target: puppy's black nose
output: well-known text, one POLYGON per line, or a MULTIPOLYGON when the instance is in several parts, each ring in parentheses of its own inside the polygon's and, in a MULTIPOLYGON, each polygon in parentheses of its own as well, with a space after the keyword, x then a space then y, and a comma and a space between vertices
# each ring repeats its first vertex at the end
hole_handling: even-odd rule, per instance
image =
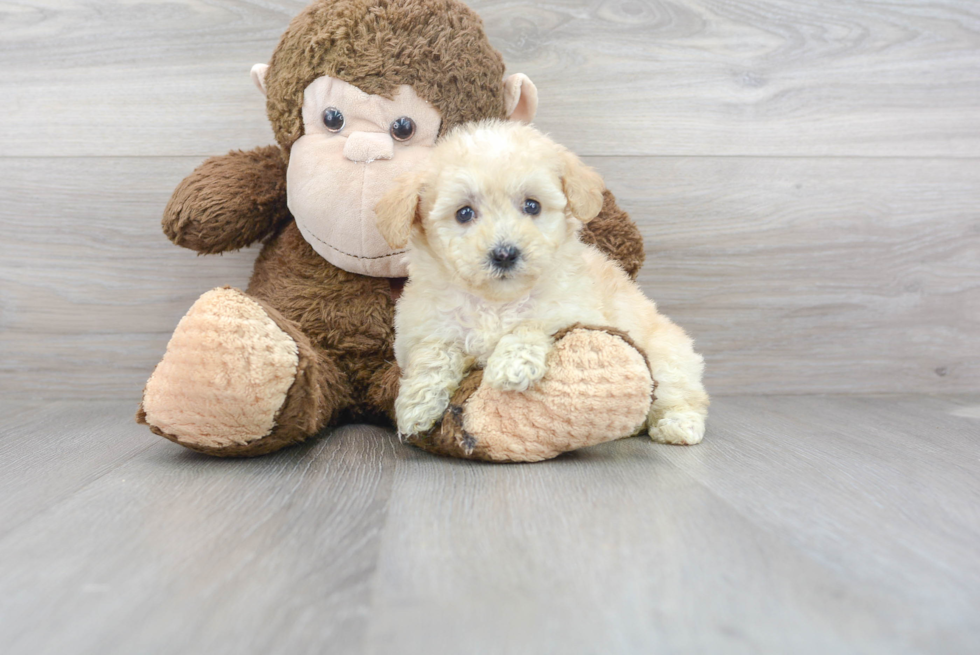
POLYGON ((498 269, 503 270, 508 270, 514 266, 521 254, 520 250, 516 246, 509 244, 503 244, 495 247, 490 254, 490 259, 493 266, 498 269))

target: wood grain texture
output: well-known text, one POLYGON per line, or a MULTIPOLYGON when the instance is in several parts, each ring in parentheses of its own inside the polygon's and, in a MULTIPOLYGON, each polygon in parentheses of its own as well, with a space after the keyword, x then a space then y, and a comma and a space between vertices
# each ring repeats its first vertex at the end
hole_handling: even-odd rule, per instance
POLYGON ((695 337, 708 362, 708 389, 723 393, 830 392, 913 392, 970 391, 980 388, 980 218, 980 161, 733 158, 610 159, 595 162, 640 226, 646 243, 648 260, 638 279, 648 294, 695 337))
MULTIPOLYGON (((690 331, 706 356, 708 388, 715 394, 790 392, 954 392, 980 389, 980 214, 980 161, 899 159, 627 158, 590 158, 644 231, 649 257, 639 281, 665 312, 690 331)), ((201 293, 221 284, 245 287, 256 249, 214 257, 198 257, 169 243, 159 230, 159 216, 173 186, 198 163, 191 158, 79 159, 0 159, 0 384, 8 398, 137 398, 178 320, 201 293)))
POLYGON ((327 642, 338 652, 358 652, 365 630, 371 578, 390 491, 394 460, 391 434, 368 427, 342 429, 325 439, 257 460, 220 460, 194 454, 150 435, 130 421, 130 407, 116 403, 46 409, 32 425, 17 429, 18 442, 12 448, 20 458, 33 458, 31 441, 56 437, 65 457, 74 457, 77 470, 93 478, 59 503, 43 503, 49 477, 62 471, 57 462, 34 465, 35 479, 20 481, 41 499, 25 494, 0 508, 4 525, 11 514, 34 516, 0 538, 0 651, 7 653, 236 653, 265 652, 320 653, 327 642), (87 456, 93 432, 103 444, 124 452, 132 442, 143 444, 141 456, 113 463, 87 456))
POLYGON ((406 453, 395 481, 377 576, 386 580, 385 593, 376 592, 369 642, 378 653, 397 638, 405 653, 451 652, 467 641, 492 644, 498 653, 580 652, 585 653, 685 652, 808 653, 971 651, 980 633, 975 618, 980 589, 977 508, 980 497, 976 436, 980 423, 923 409, 914 399, 874 399, 735 397, 716 401, 703 448, 657 448, 640 438, 581 451, 541 467, 482 467, 406 453), (934 457, 948 441, 973 440, 973 457, 951 470, 945 457, 934 457), (904 421, 912 412, 944 426, 940 434, 904 421), (934 620, 907 620, 928 613, 934 620), (928 439, 925 449, 909 442, 928 439))
MULTIPOLYGON (((528 73, 541 89, 540 124, 572 148, 587 155, 772 155, 975 156, 980 149, 980 67, 980 8, 970 0, 853 1, 791 0, 562 0, 547 3, 481 0, 470 3, 484 18, 491 41, 503 52, 511 70, 528 73)), ((106 2, 99 0, 14 0, 0 9, 0 62, 5 72, 0 86, 0 156, 211 155, 272 142, 261 99, 247 77, 252 63, 268 61, 282 31, 304 2, 221 0, 106 2)))
POLYGON ((251 460, 212 460, 151 436, 130 421, 131 405, 122 402, 35 404, 0 402, 3 496, 16 489, 0 506, 0 602, 0 650, 7 655, 161 652, 202 653, 607 653, 668 652, 844 654, 974 653, 980 630, 980 395, 949 397, 724 397, 715 401, 704 444, 689 448, 662 446, 642 437, 606 444, 535 465, 493 465, 438 458, 399 444, 391 432, 363 426, 343 429, 278 454, 251 460))
MULTIPOLYGON (((954 392, 980 389, 980 214, 980 149, 980 15, 973 2, 863 2, 569 0, 555 3, 475 2, 492 39, 511 65, 536 78, 543 98, 538 124, 597 165, 646 235, 649 260, 640 280, 662 308, 690 331, 708 358, 707 381, 712 393, 827 392, 954 392)), ((0 389, 10 398, 136 398, 177 321, 200 293, 219 285, 245 286, 255 250, 204 259, 169 245, 158 229, 159 216, 174 186, 207 155, 271 142, 261 98, 246 77, 249 64, 267 59, 284 26, 304 2, 205 1, 121 3, 29 1, 4 4, 0 26, 0 222, 0 389)))
POLYGON ((748 397, 717 404, 710 419, 720 433, 713 443, 715 457, 706 458, 695 450, 671 449, 665 453, 669 460, 726 500, 740 515, 785 539, 836 574, 845 576, 856 588, 881 590, 875 605, 882 613, 901 612, 899 606, 928 607, 947 618, 924 631, 923 626, 892 621, 889 631, 924 650, 936 639, 945 640, 951 650, 968 650, 980 635, 961 620, 977 610, 980 572, 974 564, 980 551, 980 442, 980 420, 951 415, 948 405, 932 399, 904 398, 887 400, 858 397, 748 397))
POLYGON ((149 433, 133 435, 133 430, 122 430, 128 438, 120 438, 120 403, 103 404, 81 409, 77 404, 58 402, 45 405, 42 412, 35 406, 23 406, 5 402, 0 408, 0 513, 0 539, 9 532, 72 495, 76 491, 113 470, 158 442, 158 438, 149 433))
POLYGON ((204 258, 170 243, 159 228, 163 209, 177 183, 200 162, 190 159, 145 158, 0 160, 0 234, 0 369, 0 385, 6 397, 77 398, 81 397, 138 399, 148 373, 161 357, 173 328, 199 294, 217 286, 246 287, 257 249, 204 258))
POLYGON ((132 418, 139 392, 180 317, 200 293, 219 285, 245 286, 256 250, 199 258, 166 242, 158 221, 172 189, 203 157, 272 142, 262 99, 247 77, 252 63, 265 61, 304 0, 11 1, 0 6, 0 455, 0 652, 12 655, 58 653, 544 653, 724 652, 729 653, 974 653, 980 635, 980 215, 980 6, 968 0, 584 0, 472 2, 512 70, 530 74, 542 94, 538 125, 597 166, 644 233, 649 257, 640 282, 664 310, 692 333, 708 360, 708 387, 715 397, 703 446, 677 449, 632 438, 536 465, 497 466, 438 459, 401 445, 387 430, 355 425, 270 457, 235 461, 207 459, 152 436, 132 418), (907 392, 906 396, 744 396, 776 392, 907 392))

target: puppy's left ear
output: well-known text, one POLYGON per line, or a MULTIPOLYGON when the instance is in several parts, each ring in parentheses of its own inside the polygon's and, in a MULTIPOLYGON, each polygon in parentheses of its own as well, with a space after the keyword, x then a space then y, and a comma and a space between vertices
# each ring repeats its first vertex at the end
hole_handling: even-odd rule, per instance
POLYGON ((586 165, 572 152, 565 150, 562 154, 562 178, 563 190, 568 202, 568 206, 572 214, 583 223, 587 223, 596 217, 601 211, 603 204, 604 181, 598 173, 586 165))
POLYGON ((390 247, 394 249, 404 248, 408 242, 413 224, 421 221, 419 202, 423 176, 419 171, 402 176, 395 181, 393 188, 382 197, 375 207, 378 230, 390 247))

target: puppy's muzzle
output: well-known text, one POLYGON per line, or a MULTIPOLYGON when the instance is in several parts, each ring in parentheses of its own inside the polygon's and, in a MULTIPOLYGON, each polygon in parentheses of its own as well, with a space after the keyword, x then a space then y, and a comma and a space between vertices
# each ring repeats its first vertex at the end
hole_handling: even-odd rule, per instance
POLYGON ((508 271, 514 267, 521 257, 521 250, 512 244, 502 244, 493 248, 489 254, 489 260, 492 267, 497 270, 503 272, 508 271))

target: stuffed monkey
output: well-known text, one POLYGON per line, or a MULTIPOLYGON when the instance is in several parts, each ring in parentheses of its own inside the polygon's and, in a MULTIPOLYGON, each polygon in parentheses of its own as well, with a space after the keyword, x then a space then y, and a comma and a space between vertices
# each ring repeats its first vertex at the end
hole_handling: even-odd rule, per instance
MULTIPOLYGON (((396 177, 423 162, 438 136, 459 123, 493 117, 530 122, 537 108, 537 90, 525 75, 504 76, 502 56, 490 45, 478 16, 457 0, 319 0, 293 19, 267 65, 254 66, 251 77, 267 99, 267 111, 278 145, 208 159, 177 187, 164 213, 163 230, 175 244, 211 255, 263 242, 246 292, 226 287, 205 292, 179 322, 162 359, 147 382, 137 418, 157 434, 193 450, 217 456, 252 456, 268 453, 313 436, 327 426, 346 421, 392 421, 399 374, 393 355, 393 307, 406 272, 405 253, 390 250, 375 226, 374 206, 396 177)), ((444 419, 430 434, 412 436, 413 443, 437 453, 487 460, 532 461, 633 433, 648 410, 653 383, 643 358, 624 336, 602 329, 581 328, 558 336, 547 379, 527 393, 494 393, 480 385, 480 372, 475 370, 458 391, 444 419)), ((607 191, 602 213, 581 235, 617 259, 632 277, 644 261, 642 239, 634 225, 607 191)))

